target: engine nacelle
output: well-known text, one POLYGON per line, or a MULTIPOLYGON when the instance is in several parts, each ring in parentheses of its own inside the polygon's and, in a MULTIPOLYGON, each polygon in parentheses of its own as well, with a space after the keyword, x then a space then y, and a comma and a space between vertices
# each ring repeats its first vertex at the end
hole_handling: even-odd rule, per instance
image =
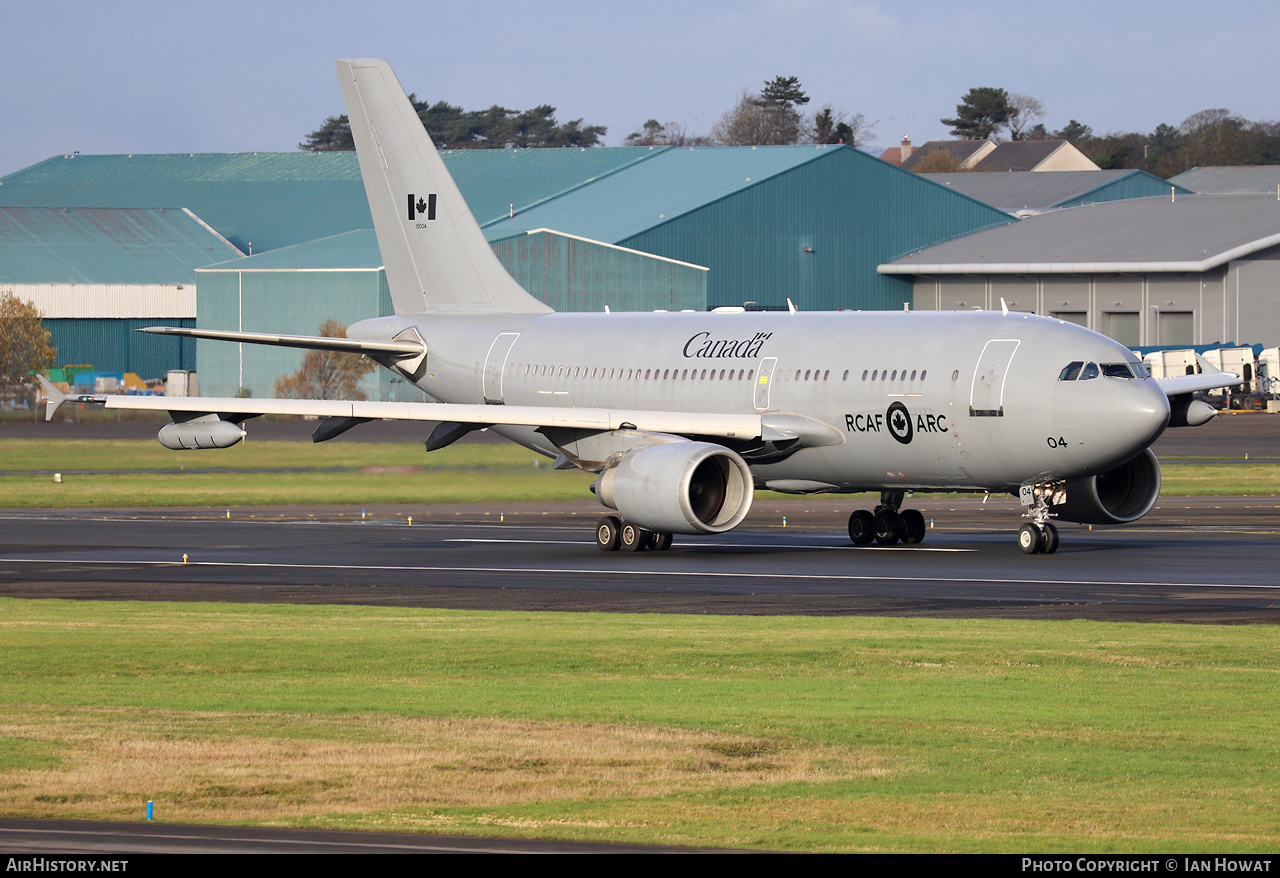
POLYGON ((1170 401, 1171 416, 1168 427, 1200 426, 1217 416, 1217 410, 1210 404, 1202 400, 1195 399, 1189 394, 1172 397, 1170 401))
POLYGON ((749 511, 754 495, 754 481, 748 466, 738 454, 723 446, 699 442, 678 442, 639 449, 624 456, 618 465, 604 472, 596 484, 597 495, 603 504, 619 511, 628 522, 658 532, 689 534, 710 534, 728 531, 741 523, 749 511))
POLYGON ((1053 512, 1062 520, 1090 524, 1121 524, 1135 521, 1150 511, 1158 498, 1161 486, 1161 470, 1157 458, 1149 448, 1128 462, 1100 475, 1068 481, 1066 487, 1067 503, 1053 507, 1053 512))
POLYGON ((159 431, 158 440, 164 447, 174 450, 190 450, 231 447, 240 442, 246 434, 242 426, 232 422, 223 420, 216 415, 206 415, 187 421, 168 424, 159 431))

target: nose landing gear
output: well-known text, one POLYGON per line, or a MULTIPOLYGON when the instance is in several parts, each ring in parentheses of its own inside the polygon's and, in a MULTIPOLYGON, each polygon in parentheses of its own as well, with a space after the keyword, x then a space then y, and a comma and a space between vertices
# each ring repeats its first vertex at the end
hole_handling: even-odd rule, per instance
POLYGON ((1021 501, 1030 507, 1023 517, 1030 519, 1030 523, 1022 525, 1018 533, 1018 545, 1023 554, 1051 554, 1057 551, 1059 544, 1059 537, 1057 529, 1049 520, 1052 516, 1049 510, 1050 501, 1057 503, 1065 502, 1065 483, 1038 483, 1023 486, 1020 492, 1021 501))

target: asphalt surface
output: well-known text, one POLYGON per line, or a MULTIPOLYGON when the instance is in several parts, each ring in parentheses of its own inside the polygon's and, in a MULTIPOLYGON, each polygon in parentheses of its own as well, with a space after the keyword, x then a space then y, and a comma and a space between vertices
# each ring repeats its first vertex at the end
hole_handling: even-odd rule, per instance
POLYGON ((254 827, 0 818, 0 851, 18 860, 8 871, 24 871, 23 858, 46 861, 44 867, 26 867, 26 871, 90 871, 89 862, 95 863, 95 870, 137 873, 149 864, 145 859, 128 862, 131 856, 165 854, 323 854, 612 853, 747 853, 742 851, 542 840, 324 830, 300 830, 254 827), (62 860, 77 854, 92 854, 93 860, 80 859, 84 867, 49 867, 48 859, 62 860), (103 867, 102 857, 115 865, 103 867))
POLYGON ((1280 498, 1169 498, 1134 526, 1100 528, 1061 523, 1062 548, 1053 556, 1023 556, 1014 541, 1022 510, 1012 498, 919 499, 931 529, 920 546, 853 547, 844 532, 849 500, 759 502, 745 525, 728 534, 709 537, 678 536, 671 552, 601 553, 594 544, 593 527, 602 510, 593 500, 548 506, 375 508, 316 507, 232 510, 172 509, 8 512, 0 516, 0 596, 84 599, 320 603, 476 609, 815 615, 880 614, 955 617, 1077 618, 1239 623, 1280 621, 1280 580, 1275 571, 1280 498))

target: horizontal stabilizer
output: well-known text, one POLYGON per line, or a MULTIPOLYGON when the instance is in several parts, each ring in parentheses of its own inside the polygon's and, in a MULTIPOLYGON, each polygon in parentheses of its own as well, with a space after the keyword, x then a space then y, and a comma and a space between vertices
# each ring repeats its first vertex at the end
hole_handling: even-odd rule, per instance
POLYGON ((395 341, 377 341, 325 336, 301 336, 239 331, 207 330, 177 327, 156 326, 143 328, 142 332, 197 338, 318 350, 327 350, 360 354, 381 353, 410 357, 419 356, 425 353, 425 345, 418 340, 395 341))

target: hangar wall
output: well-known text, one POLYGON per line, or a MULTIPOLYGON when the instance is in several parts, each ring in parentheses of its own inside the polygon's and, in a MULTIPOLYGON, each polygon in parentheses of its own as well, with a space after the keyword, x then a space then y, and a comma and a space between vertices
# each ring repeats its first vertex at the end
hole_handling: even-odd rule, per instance
POLYGON ((527 291, 557 311, 595 312, 608 306, 615 311, 706 310, 708 268, 548 230, 536 230, 529 233, 520 233, 492 242, 493 249, 508 271, 527 291))
MULTIPOLYGON (((196 324, 202 329, 253 330, 291 334, 316 334, 324 321, 334 319, 347 326, 361 319, 392 313, 385 275, 380 269, 346 270, 262 270, 222 268, 201 270, 196 324)), ((234 396, 243 388, 258 398, 272 398, 275 378, 298 371, 306 352, 298 349, 200 339, 197 345, 199 378, 202 395, 234 396)), ((367 377, 360 387, 371 400, 383 391, 378 374, 367 377)))
POLYGON ((1200 345, 1224 342, 1273 344, 1280 340, 1280 247, 1246 260, 1238 260, 1208 272, 1144 273, 1093 275, 951 275, 913 278, 913 307, 917 310, 999 310, 1002 296, 1011 310, 1026 311, 1079 323, 1133 347, 1165 345, 1200 345))
POLYGON ((850 148, 827 149, 814 159, 621 241, 621 245, 709 267, 708 305, 739 305, 752 300, 762 305, 785 306, 787 297, 804 310, 895 310, 911 299, 912 285, 904 279, 877 274, 876 265, 931 244, 1013 221, 1007 214, 850 148))

